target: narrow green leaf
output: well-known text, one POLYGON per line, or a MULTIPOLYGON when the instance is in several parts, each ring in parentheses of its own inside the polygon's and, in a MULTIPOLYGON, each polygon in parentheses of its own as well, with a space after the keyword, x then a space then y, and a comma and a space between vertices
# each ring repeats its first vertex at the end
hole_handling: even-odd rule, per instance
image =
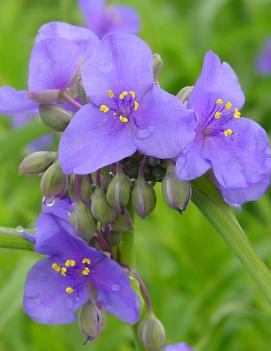
POLYGON ((208 176, 205 176, 192 182, 193 191, 192 200, 199 209, 216 229, 242 263, 247 271, 254 280, 271 305, 271 274, 269 270, 262 260, 259 257, 251 245, 246 235, 228 205, 223 200, 218 190, 208 176))

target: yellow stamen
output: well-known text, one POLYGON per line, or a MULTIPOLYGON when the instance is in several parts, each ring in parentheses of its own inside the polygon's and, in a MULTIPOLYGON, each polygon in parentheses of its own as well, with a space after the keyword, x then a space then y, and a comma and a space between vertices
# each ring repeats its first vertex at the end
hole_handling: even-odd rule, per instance
POLYGON ((119 119, 122 123, 127 123, 129 121, 128 118, 123 115, 121 115, 120 114, 119 119))
POLYGON ((225 105, 225 108, 229 110, 230 109, 232 108, 232 103, 231 102, 227 102, 225 105))
POLYGON ((113 91, 111 90, 107 90, 107 95, 111 98, 113 98, 115 96, 113 91))
POLYGON ((235 107, 234 118, 236 118, 237 119, 241 117, 241 112, 236 108, 235 107))
POLYGON ((134 110, 137 111, 139 107, 139 103, 136 101, 134 101, 134 110))
POLYGON ((100 107, 100 111, 105 113, 109 111, 109 107, 106 105, 101 105, 100 107))
POLYGON ((228 129, 224 131, 224 135, 225 137, 229 136, 233 134, 233 131, 230 129, 228 129))
POLYGON ((68 294, 72 294, 74 291, 75 290, 71 287, 67 287, 65 290, 66 293, 68 294))
POLYGON ((64 278, 66 276, 67 268, 66 267, 62 267, 61 270, 61 274, 64 278))
POLYGON ((87 267, 85 267, 83 271, 82 270, 82 274, 85 276, 88 276, 90 272, 90 269, 87 267))
POLYGON ((135 99, 136 93, 133 91, 129 91, 129 94, 133 97, 131 98, 135 99))
POLYGON ((128 94, 128 92, 127 91, 123 91, 119 96, 119 97, 122 101, 128 94))
POLYGON ((75 260, 66 260, 65 265, 67 267, 74 267, 76 264, 75 260))
POLYGON ((218 100, 217 98, 216 104, 218 105, 222 105, 224 103, 222 99, 220 97, 218 100))
POLYGON ((82 258, 82 263, 85 264, 91 265, 89 264, 91 264, 91 260, 88 258, 84 258, 83 260, 82 258))
POLYGON ((51 268, 57 272, 59 272, 61 268, 61 267, 56 264, 58 263, 53 263, 51 267, 53 267, 51 268))
POLYGON ((215 119, 219 120, 221 117, 222 113, 220 112, 216 112, 215 115, 215 119))

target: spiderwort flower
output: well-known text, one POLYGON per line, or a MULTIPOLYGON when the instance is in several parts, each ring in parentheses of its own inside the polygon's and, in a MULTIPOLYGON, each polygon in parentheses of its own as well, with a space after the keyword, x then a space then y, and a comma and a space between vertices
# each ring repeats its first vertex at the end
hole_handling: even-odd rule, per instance
POLYGON ((240 109, 244 102, 244 96, 236 76, 231 67, 226 63, 221 63, 219 57, 210 51, 206 54, 202 72, 194 87, 189 100, 188 107, 193 110, 198 121, 193 145, 179 155, 176 166, 177 175, 180 179, 189 180, 199 177, 212 168, 218 186, 227 202, 234 205, 239 205, 246 201, 256 200, 265 192, 270 182, 271 162, 268 138, 264 130, 255 122, 246 118, 241 118, 240 109))
POLYGON ((71 86, 79 71, 83 61, 87 55, 91 55, 98 46, 99 40, 95 34, 88 29, 75 26, 60 22, 52 22, 42 26, 36 38, 34 47, 31 54, 29 69, 29 76, 28 83, 29 91, 18 91, 9 86, 0 87, 0 113, 3 114, 13 116, 20 113, 25 113, 34 112, 38 109, 39 103, 50 103, 56 100, 60 93, 71 86))
POLYGON ((92 298, 97 306, 111 313, 124 321, 132 324, 137 322, 139 315, 139 300, 130 285, 128 277, 121 267, 102 253, 87 245, 75 232, 68 219, 68 211, 71 205, 70 200, 56 200, 55 205, 45 206, 37 221, 36 242, 35 248, 38 252, 49 256, 35 264, 30 271, 25 283, 24 306, 26 313, 33 319, 41 323, 54 324, 61 324, 73 322, 76 318, 75 312, 81 306, 92 298), (90 296, 90 286, 95 287, 96 297, 90 296))
POLYGON ((93 31, 101 38, 105 35, 114 32, 123 32, 133 34, 138 34, 140 27, 140 22, 139 17, 136 11, 132 8, 128 6, 118 5, 110 6, 106 6, 106 0, 79 0, 79 5, 84 16, 85 17, 86 25, 93 31))
POLYGON ((135 36, 122 33, 112 33, 102 38, 100 47, 84 65, 82 71, 82 80, 89 102, 75 114, 71 122, 64 132, 60 142, 59 153, 60 163, 65 174, 73 173, 82 174, 91 173, 104 166, 111 164, 131 155, 137 151, 147 155, 165 159, 174 157, 191 142, 194 136, 195 121, 192 113, 174 96, 161 89, 158 85, 153 83, 153 72, 152 68, 153 56, 151 51, 145 42, 135 36))
POLYGON ((176 344, 168 345, 165 350, 166 351, 194 351, 185 343, 180 343, 176 344))
POLYGON ((259 74, 260 73, 262 75, 270 75, 271 73, 271 38, 268 38, 265 43, 265 45, 263 49, 256 58, 256 68, 259 74))

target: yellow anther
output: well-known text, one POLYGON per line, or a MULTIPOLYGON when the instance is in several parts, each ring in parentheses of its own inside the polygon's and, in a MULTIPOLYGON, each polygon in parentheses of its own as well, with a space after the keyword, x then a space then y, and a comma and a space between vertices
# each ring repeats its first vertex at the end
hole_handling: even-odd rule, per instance
POLYGON ((230 109, 232 108, 232 103, 231 102, 227 102, 225 105, 225 108, 229 110, 230 109))
POLYGON ((131 98, 135 99, 136 93, 133 91, 129 91, 129 94, 133 97, 131 98))
POLYGON ((66 260, 65 265, 67 267, 74 267, 76 264, 75 260, 66 260))
POLYGON ((109 111, 109 107, 106 105, 101 105, 100 107, 100 111, 105 113, 109 111))
POLYGON ((241 112, 236 108, 235 107, 234 118, 236 118, 237 119, 241 117, 241 112))
POLYGON ((139 107, 139 103, 136 101, 134 101, 134 110, 137 111, 139 107))
POLYGON ((222 105, 224 103, 222 99, 220 97, 218 100, 217 98, 216 104, 218 105, 222 105))
POLYGON ((125 98, 128 94, 128 92, 127 91, 123 91, 119 96, 119 97, 121 100, 125 98))
POLYGON ((82 272, 82 273, 84 276, 88 276, 90 272, 90 269, 87 267, 85 267, 82 272))
POLYGON ((107 90, 107 95, 111 98, 113 98, 115 96, 113 91, 111 90, 107 90))
POLYGON ((215 115, 215 119, 219 120, 221 117, 222 113, 220 112, 216 112, 215 115))
POLYGON ((58 263, 53 263, 51 267, 53 267, 51 268, 57 272, 59 272, 61 268, 61 267, 56 264, 58 263))
POLYGON ((66 293, 68 294, 72 294, 74 291, 75 290, 71 287, 67 287, 65 290, 66 293))
POLYGON ((89 264, 91 264, 91 260, 88 258, 84 258, 83 260, 82 258, 82 263, 85 264, 91 265, 89 264))
POLYGON ((228 129, 224 131, 224 135, 225 137, 229 136, 233 134, 233 131, 230 129, 228 129))
POLYGON ((129 121, 128 118, 122 115, 121 116, 120 114, 119 119, 122 123, 127 123, 129 121))
POLYGON ((66 267, 62 267, 61 270, 61 275, 65 277, 66 276, 67 268, 66 267))

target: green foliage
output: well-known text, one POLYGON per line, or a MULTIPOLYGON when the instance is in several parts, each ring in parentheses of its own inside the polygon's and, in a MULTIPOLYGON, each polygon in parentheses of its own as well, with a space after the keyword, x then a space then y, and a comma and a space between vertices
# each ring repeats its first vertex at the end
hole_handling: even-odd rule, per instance
MULTIPOLYGON (((182 216, 165 206, 158 186, 158 204, 154 213, 146 220, 136 219, 135 249, 138 273, 142 276, 151 294, 156 314, 166 327, 168 342, 187 341, 199 351, 270 351, 271 339, 271 310, 253 282, 215 231, 194 205, 190 204, 186 213, 182 216)), ((193 84, 199 73, 204 52, 211 48, 231 64, 238 74, 247 97, 247 102, 243 113, 261 123, 271 132, 271 104, 270 100, 271 78, 258 77, 254 69, 254 58, 269 33, 271 17, 271 2, 267 0, 122 0, 118 1, 132 5, 141 13, 143 25, 142 36, 149 42, 153 50, 162 56, 164 64, 160 77, 161 85, 175 94, 184 86, 193 84)), ((38 257, 34 254, 21 251, 15 252, 4 249, 0 250, 0 351, 79 351, 83 350, 104 351, 135 351, 132 329, 113 318, 109 319, 108 328, 98 340, 87 346, 82 346, 83 340, 76 324, 64 326, 45 326, 34 323, 24 314, 22 308, 23 282, 28 270, 38 257)), ((81 18, 75 0, 1 0, 0 5, 0 85, 11 84, 19 88, 26 88, 28 59, 35 34, 41 24, 53 20, 65 20, 78 24, 81 18)), ((17 168, 26 151, 26 145, 33 135, 39 135, 44 128, 37 122, 19 131, 11 131, 8 117, 1 117, 0 134, 0 225, 14 227, 18 225, 27 226, 33 222, 40 209, 39 177, 19 176, 17 168)), ((270 193, 257 203, 244 206, 243 211, 237 213, 238 218, 261 257, 271 267, 271 202, 270 193)))

